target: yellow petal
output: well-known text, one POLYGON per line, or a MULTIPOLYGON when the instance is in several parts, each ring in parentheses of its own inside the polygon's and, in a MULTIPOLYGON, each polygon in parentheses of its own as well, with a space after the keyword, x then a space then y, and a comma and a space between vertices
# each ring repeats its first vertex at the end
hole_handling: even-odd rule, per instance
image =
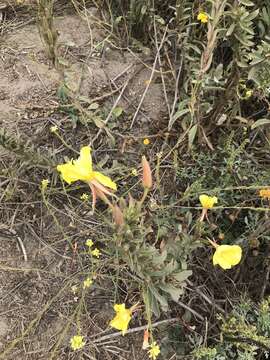
POLYGON ((214 196, 212 197, 204 194, 199 196, 199 199, 203 208, 208 209, 214 208, 212 207, 218 202, 218 198, 214 196))
POLYGON ((213 259, 213 264, 221 266, 224 270, 229 269, 233 266, 237 265, 241 260, 242 254, 242 250, 240 246, 236 245, 221 245, 219 246, 218 246, 214 254, 213 259))
POLYGON ((115 190, 117 189, 117 186, 115 182, 114 182, 108 177, 104 175, 99 172, 94 171, 93 174, 94 178, 101 184, 104 186, 112 189, 115 190))
POLYGON ((59 165, 57 166, 57 170, 61 173, 64 180, 69 184, 71 184, 71 183, 79 180, 87 182, 91 181, 93 179, 92 162, 91 154, 91 150, 89 146, 87 146, 82 148, 80 152, 80 156, 77 160, 71 161, 65 164, 59 165))
POLYGON ((74 161, 74 164, 79 167, 85 169, 85 171, 86 171, 90 173, 92 172, 92 164, 91 149, 89 146, 85 146, 81 148, 80 153, 80 158, 79 156, 78 160, 74 161))
POLYGON ((61 174, 64 180, 69 184, 80 179, 79 175, 76 169, 72 163, 73 162, 68 162, 70 163, 62 164, 57 166, 57 169, 61 174))

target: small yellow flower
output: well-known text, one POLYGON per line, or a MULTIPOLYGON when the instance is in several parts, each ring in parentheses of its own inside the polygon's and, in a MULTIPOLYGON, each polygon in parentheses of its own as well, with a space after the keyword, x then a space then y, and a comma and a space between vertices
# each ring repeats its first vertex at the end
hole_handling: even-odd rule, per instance
POLYGON ((81 200, 86 201, 89 199, 89 195, 85 193, 83 193, 80 197, 81 200))
POLYGON ((42 191, 45 191, 47 189, 49 182, 49 180, 47 179, 43 179, 41 182, 41 187, 42 191))
POLYGON ((206 209, 210 209, 214 207, 214 205, 218 202, 218 198, 214 196, 213 197, 203 194, 204 195, 200 195, 199 199, 203 208, 206 209))
POLYGON ((138 174, 137 169, 133 168, 131 171, 131 173, 133 176, 137 176, 138 174))
POLYGON ((145 145, 149 145, 150 144, 150 140, 147 138, 146 137, 143 141, 144 146, 145 145))
POLYGON ((83 340, 83 336, 77 335, 75 336, 73 336, 70 341, 71 345, 71 347, 74 351, 82 348, 83 346, 84 348, 85 342, 83 340))
POLYGON ((87 239, 85 243, 87 247, 88 246, 90 249, 93 245, 93 241, 91 239, 87 239))
POLYGON ((159 345, 156 344, 156 342, 153 342, 150 346, 149 354, 149 358, 155 360, 158 356, 160 353, 160 349, 159 345))
POLYGON ((96 257, 99 258, 100 256, 100 250, 97 248, 95 248, 95 249, 91 251, 91 254, 96 257))
POLYGON ((131 317, 134 307, 129 308, 131 309, 126 309, 125 306, 124 302, 123 304, 116 304, 114 305, 114 309, 116 313, 115 317, 111 320, 110 325, 112 327, 118 330, 120 330, 122 331, 122 335, 126 335, 125 334, 128 328, 129 323, 132 317, 131 317))
POLYGON ((78 289, 79 288, 75 285, 74 284, 71 288, 71 290, 75 296, 76 292, 77 294, 78 289))
POLYGON ((261 189, 259 192, 260 197, 268 199, 270 199, 270 188, 266 189, 261 189))
POLYGON ((213 265, 218 265, 225 270, 230 269, 241 261, 242 253, 242 248, 238 245, 216 245, 216 250, 213 256, 213 265))
POLYGON ((250 98, 252 96, 253 92, 252 90, 247 90, 245 94, 245 98, 250 98))
POLYGON ((83 285, 83 289, 89 288, 92 284, 93 282, 91 278, 90 280, 89 276, 85 281, 84 279, 83 285))
POLYGON ((200 23, 207 23, 208 21, 208 15, 204 12, 199 12, 198 17, 197 15, 197 20, 200 21, 202 22, 200 23))
POLYGON ((52 133, 56 133, 58 130, 58 126, 51 126, 50 129, 51 134, 52 133))

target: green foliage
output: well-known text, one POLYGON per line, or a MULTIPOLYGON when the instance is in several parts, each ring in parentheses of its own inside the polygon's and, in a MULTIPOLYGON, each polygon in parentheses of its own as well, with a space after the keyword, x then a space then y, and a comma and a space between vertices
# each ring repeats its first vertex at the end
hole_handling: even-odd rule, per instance
POLYGON ((195 359, 206 360, 221 360, 226 359, 249 360, 255 360, 259 354, 264 354, 266 358, 270 355, 270 340, 269 336, 270 326, 270 297, 264 300, 257 306, 250 301, 242 300, 233 310, 227 318, 220 316, 221 326, 221 337, 222 341, 216 345, 211 347, 201 347, 193 352, 195 359))
POLYGON ((142 212, 141 203, 134 200, 130 199, 128 204, 122 200, 122 205, 124 217, 124 224, 114 236, 114 242, 110 242, 110 251, 112 258, 117 258, 120 266, 125 263, 133 275, 135 282, 135 286, 139 286, 142 292, 144 299, 156 316, 160 316, 160 311, 167 311, 169 307, 168 301, 172 300, 177 302, 179 298, 183 293, 183 288, 185 281, 192 273, 187 267, 187 260, 190 252, 198 246, 199 242, 192 236, 184 232, 173 237, 172 231, 166 231, 165 227, 160 227, 155 239, 153 229, 160 220, 157 214, 152 214, 151 219, 146 218, 142 212))

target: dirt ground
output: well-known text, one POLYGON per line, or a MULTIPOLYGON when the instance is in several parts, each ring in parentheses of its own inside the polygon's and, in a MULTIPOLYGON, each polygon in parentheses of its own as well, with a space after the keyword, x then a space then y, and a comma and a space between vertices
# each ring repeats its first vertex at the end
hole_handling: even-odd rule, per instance
MULTIPOLYGON (((14 157, 1 149, 1 166, 0 201, 6 204, 1 209, 0 234, 1 253, 0 264, 1 273, 0 280, 0 344, 1 348, 0 359, 7 360, 13 358, 20 360, 77 359, 138 359, 147 358, 147 353, 141 351, 141 336, 133 336, 131 341, 127 338, 116 338, 86 349, 79 355, 70 351, 69 341, 74 332, 74 325, 65 330, 68 322, 75 322, 71 318, 71 310, 78 299, 70 290, 66 291, 62 285, 64 280, 74 278, 82 265, 77 258, 73 259, 62 236, 55 228, 51 219, 44 212, 39 189, 40 178, 26 171, 18 180, 15 169, 13 174, 7 163, 15 165, 14 157), (60 345, 55 355, 51 358, 56 341, 60 341, 60 345), (13 175, 13 181, 7 182, 6 174, 13 175), (10 343, 13 349, 9 352, 5 352, 10 343), (58 293, 63 288, 64 297, 58 293)), ((48 59, 36 25, 33 21, 21 21, 18 12, 13 19, 12 14, 4 14, 2 21, 3 33, 0 40, 0 125, 10 134, 33 140, 44 153, 55 153, 56 147, 49 131, 50 125, 56 125, 61 129, 74 127, 68 115, 59 111, 59 99, 57 92, 62 81, 78 97, 105 102, 110 107, 116 102, 123 85, 127 84, 117 104, 128 114, 134 113, 151 75, 151 67, 146 66, 150 62, 146 54, 117 49, 104 39, 104 32, 99 28, 89 24, 76 14, 67 14, 56 18, 55 24, 59 34, 59 52, 67 63, 62 73, 57 72, 48 59)), ((91 335, 104 332, 112 315, 111 304, 108 300, 104 284, 100 284, 85 301, 89 317, 82 326, 90 340, 91 335), (102 308, 102 316, 97 314, 102 308)), ((148 135, 150 127, 154 129, 164 111, 162 87, 160 83, 153 81, 136 119, 136 125, 133 129, 134 139, 145 130, 148 135)), ((90 217, 85 231, 74 228, 72 216, 65 207, 62 222, 71 228, 67 231, 83 241, 88 234, 94 235, 99 225, 90 217)), ((99 129, 91 124, 79 143, 84 143, 97 133, 99 129)), ((119 138, 116 145, 119 158, 124 145, 119 138)), ((131 122, 118 125, 122 131, 129 128, 131 122)))

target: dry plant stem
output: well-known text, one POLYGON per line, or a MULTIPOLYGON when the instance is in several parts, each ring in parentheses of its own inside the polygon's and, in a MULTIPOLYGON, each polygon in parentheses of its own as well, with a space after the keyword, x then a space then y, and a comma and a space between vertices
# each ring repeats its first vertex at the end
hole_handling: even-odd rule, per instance
POLYGON ((161 78, 163 89, 164 96, 168 111, 168 115, 170 116, 170 107, 168 98, 167 93, 166 86, 163 73, 162 61, 161 60, 160 51, 158 51, 157 31, 156 26, 156 22, 154 18, 154 25, 155 41, 156 51, 157 49, 158 60, 160 71, 161 78))
POLYGON ((155 72, 159 54, 162 47, 164 43, 166 36, 168 27, 166 27, 162 38, 159 46, 157 50, 157 54, 156 54, 154 62, 152 67, 152 71, 148 82, 140 101, 135 113, 131 122, 130 128, 131 130, 133 126, 141 107, 149 88, 153 79, 154 74, 155 72))
POLYGON ((191 308, 189 306, 178 300, 176 303, 193 314, 193 315, 197 317, 202 321, 204 321, 205 320, 203 316, 198 313, 198 312, 191 308))
MULTIPOLYGON (((94 340, 91 341, 94 343, 99 343, 106 340, 109 340, 116 337, 122 336, 122 332, 117 332, 115 333, 106 335, 94 340)), ((170 318, 172 319, 168 319, 156 322, 157 323, 151 324, 151 326, 152 328, 157 327, 160 325, 166 324, 178 321, 180 319, 178 318, 170 318)), ((141 331, 148 329, 148 325, 144 325, 146 326, 135 327, 137 328, 132 328, 127 330, 126 334, 129 334, 141 331)))
MULTIPOLYGON (((128 78, 125 83, 121 90, 121 91, 113 106, 110 111, 107 117, 104 122, 104 126, 106 126, 112 115, 114 110, 119 102, 130 80, 130 78, 128 78)), ((98 139, 102 131, 100 128, 98 132, 91 142, 90 145, 93 146, 94 142, 98 139)))

